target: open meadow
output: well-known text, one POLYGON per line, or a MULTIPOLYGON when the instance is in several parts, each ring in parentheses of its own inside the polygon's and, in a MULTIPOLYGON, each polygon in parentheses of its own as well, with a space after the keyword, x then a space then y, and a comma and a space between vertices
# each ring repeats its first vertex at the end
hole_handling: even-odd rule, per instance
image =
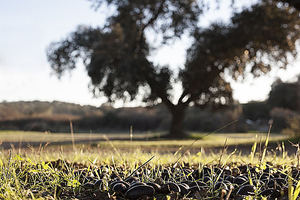
MULTIPOLYGON (((124 147, 126 148, 131 146, 147 148, 148 146, 152 150, 156 149, 161 150, 164 148, 178 148, 182 146, 189 146, 194 140, 198 140, 193 145, 193 147, 219 147, 224 145, 225 139, 227 145, 237 145, 248 144, 252 145, 256 141, 261 141, 265 140, 267 136, 266 133, 195 133, 191 133, 189 139, 176 140, 163 138, 165 133, 156 132, 154 133, 144 132, 138 133, 132 133, 132 138, 129 133, 62 133, 39 132, 27 131, 0 131, 0 140, 2 148, 8 148, 12 145, 16 148, 22 147, 22 148, 31 146, 50 145, 66 145, 74 143, 77 144, 89 144, 103 148, 109 147, 113 144, 121 148, 124 147)), ((271 142, 283 141, 289 139, 289 136, 280 134, 271 134, 269 140, 271 142)))

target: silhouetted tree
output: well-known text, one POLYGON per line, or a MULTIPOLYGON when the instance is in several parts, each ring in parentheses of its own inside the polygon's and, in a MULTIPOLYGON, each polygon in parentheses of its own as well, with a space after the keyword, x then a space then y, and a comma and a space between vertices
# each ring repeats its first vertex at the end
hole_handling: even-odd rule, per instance
POLYGON ((287 83, 283 82, 279 79, 273 83, 272 88, 269 94, 268 103, 272 108, 277 107, 282 108, 289 109, 293 111, 300 111, 300 80, 296 81, 297 82, 287 83))
POLYGON ((205 9, 205 1, 183 0, 147 0, 143 1, 137 0, 93 0, 96 5, 105 3, 116 11, 108 18, 105 26, 96 28, 81 26, 64 40, 50 45, 47 54, 52 68, 60 77, 65 71, 74 69, 79 61, 83 61, 91 81, 93 91, 96 96, 105 96, 112 102, 118 99, 129 100, 135 99, 138 94, 143 95, 146 102, 155 103, 161 102, 166 105, 172 116, 170 136, 175 137, 184 137, 183 124, 186 108, 190 105, 198 105, 203 106, 209 104, 225 105, 232 102, 232 91, 229 83, 224 79, 230 76, 236 79, 250 73, 259 76, 269 72, 271 67, 285 67, 288 61, 288 57, 295 57, 296 53, 295 43, 299 35, 299 13, 293 8, 269 0, 265 0, 239 12, 234 13, 230 23, 226 24, 213 24, 207 28, 200 27, 199 20, 205 9), (161 39, 161 44, 165 44, 185 34, 193 37, 194 41, 188 51, 185 65, 177 74, 167 66, 156 65, 149 60, 149 56, 154 48, 146 37, 146 33, 154 34, 161 39), (178 100, 173 99, 174 90, 173 79, 182 85, 183 90, 178 100), (141 94, 138 89, 144 89, 141 94))
POLYGON ((265 120, 269 119, 270 115, 269 117, 270 108, 266 101, 261 101, 263 102, 257 101, 254 101, 243 104, 243 114, 246 119, 249 119, 254 121, 259 120, 265 120))

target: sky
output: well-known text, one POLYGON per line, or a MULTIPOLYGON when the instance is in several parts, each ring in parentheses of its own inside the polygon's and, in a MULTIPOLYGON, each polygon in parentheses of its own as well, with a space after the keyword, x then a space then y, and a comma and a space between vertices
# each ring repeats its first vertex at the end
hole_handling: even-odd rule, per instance
MULTIPOLYGON (((111 10, 101 9, 96 12, 91 7, 91 3, 86 0, 28 0, 24 1, 16 0, 0 0, 0 101, 29 101, 33 100, 50 101, 61 101, 98 106, 105 102, 105 98, 94 98, 92 94, 88 89, 89 79, 83 66, 80 66, 71 73, 66 75, 59 79, 51 72, 51 69, 46 57, 46 48, 52 42, 58 41, 65 38, 69 33, 75 30, 78 25, 82 24, 95 26, 103 24, 106 17, 111 10)), ((249 76, 245 81, 236 83, 232 82, 232 86, 234 91, 233 95, 235 99, 243 103, 254 100, 265 100, 271 88, 272 83, 278 75, 284 81, 290 81, 295 79, 296 75, 300 73, 299 60, 289 66, 287 70, 277 70, 273 71, 268 75, 255 80, 249 76)), ((188 38, 184 38, 175 42, 172 46, 163 48, 153 53, 151 60, 162 65, 169 64, 174 70, 184 65, 185 51, 190 43, 188 38)), ((229 13, 222 10, 217 11, 219 12, 209 13, 202 23, 207 24, 211 21, 229 18, 229 13)), ((130 103, 117 102, 115 106, 132 106, 139 105, 138 100, 130 103)))

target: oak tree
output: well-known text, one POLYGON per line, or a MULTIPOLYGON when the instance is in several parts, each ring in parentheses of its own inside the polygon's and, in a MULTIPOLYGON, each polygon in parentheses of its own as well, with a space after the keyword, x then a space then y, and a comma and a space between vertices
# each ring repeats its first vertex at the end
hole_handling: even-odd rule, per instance
POLYGON ((209 104, 225 105, 232 102, 232 90, 228 81, 229 76, 235 79, 242 78, 248 74, 259 76, 266 74, 274 67, 286 67, 289 61, 296 56, 296 42, 300 35, 299 12, 293 7, 276 1, 262 0, 253 5, 238 12, 234 12, 229 23, 214 23, 205 28, 200 25, 199 21, 206 11, 206 1, 197 0, 93 0, 95 5, 103 5, 113 8, 114 12, 106 21, 106 25, 97 27, 81 26, 62 41, 52 43, 47 50, 47 56, 53 70, 60 76, 66 71, 74 69, 80 61, 84 63, 87 73, 91 80, 93 91, 96 96, 106 96, 109 101, 113 102, 118 99, 133 100, 139 95, 143 95, 145 102, 156 104, 162 102, 168 109, 172 115, 169 136, 174 137, 185 137, 184 126, 185 111, 189 105, 205 106, 209 104), (168 66, 155 65, 148 57, 157 47, 152 46, 148 36, 150 32, 160 38, 161 45, 167 45, 175 39, 187 35, 194 40, 187 52, 186 62, 177 74, 168 66), (174 91, 174 80, 182 86, 182 91, 174 91), (176 101, 173 97, 175 92, 181 92, 180 96, 176 101))

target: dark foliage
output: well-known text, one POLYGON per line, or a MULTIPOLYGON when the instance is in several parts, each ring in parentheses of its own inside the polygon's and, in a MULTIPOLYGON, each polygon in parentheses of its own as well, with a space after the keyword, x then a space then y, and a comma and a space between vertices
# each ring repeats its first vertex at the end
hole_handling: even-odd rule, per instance
POLYGON ((246 119, 249 119, 253 121, 260 120, 267 120, 271 117, 269 115, 270 109, 269 104, 268 106, 267 102, 263 101, 264 102, 250 102, 246 104, 243 104, 243 114, 246 119))
POLYGON ((300 112, 300 80, 293 82, 289 83, 283 82, 279 79, 273 83, 271 91, 269 95, 268 104, 272 107, 278 107, 288 109, 295 111, 300 112))

